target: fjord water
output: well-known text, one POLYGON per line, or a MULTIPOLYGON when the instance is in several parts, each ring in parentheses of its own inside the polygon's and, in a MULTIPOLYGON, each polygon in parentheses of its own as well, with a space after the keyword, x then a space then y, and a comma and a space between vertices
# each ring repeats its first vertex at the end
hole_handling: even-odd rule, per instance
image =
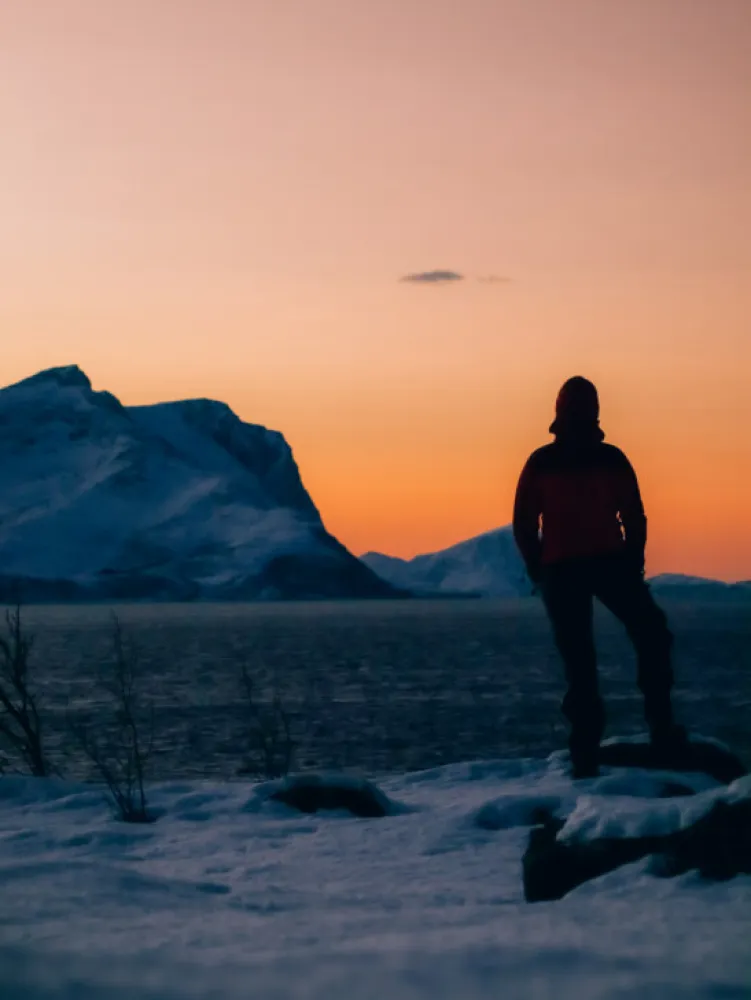
MULTIPOLYGON (((243 762, 245 712, 239 678, 246 665, 261 702, 277 693, 289 714, 298 768, 341 768, 380 774, 469 759, 543 756, 565 744, 565 730, 558 710, 564 679, 540 602, 535 598, 516 600, 395 601, 252 604, 152 604, 37 606, 24 609, 25 624, 37 636, 34 653, 53 751, 67 756, 66 771, 83 776, 85 770, 69 734, 71 722, 95 719, 103 707, 95 679, 111 657, 111 615, 115 611, 137 655, 143 696, 153 700, 155 728, 154 778, 234 776, 243 762)), ((675 635, 676 713, 694 730, 723 739, 748 759, 751 755, 748 715, 751 704, 751 608, 748 603, 702 603, 682 599, 664 603, 675 635)), ((633 654, 620 626, 603 611, 596 616, 602 686, 609 713, 608 734, 637 732, 643 727, 633 654)))

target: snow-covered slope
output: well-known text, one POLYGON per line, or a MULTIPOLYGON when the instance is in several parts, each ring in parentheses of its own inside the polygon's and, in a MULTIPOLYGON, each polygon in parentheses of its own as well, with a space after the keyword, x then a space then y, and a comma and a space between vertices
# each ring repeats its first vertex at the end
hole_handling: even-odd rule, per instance
POLYGON ((565 836, 582 842, 606 832, 616 837, 670 832, 696 819, 717 799, 749 795, 748 778, 727 789, 697 775, 615 769, 598 779, 572 784, 557 761, 514 760, 455 764, 425 772, 390 777, 378 783, 395 808, 383 819, 354 819, 340 812, 305 816, 269 801, 267 786, 184 781, 149 787, 149 799, 159 818, 150 826, 126 825, 114 819, 96 786, 10 776, 0 778, 0 949, 0 996, 5 1000, 329 1000, 479 1000, 543 998, 587 1000, 745 997, 750 980, 751 877, 738 876, 726 883, 703 882, 694 872, 674 879, 655 878, 646 858, 580 886, 559 902, 524 903, 521 858, 540 807, 569 818, 565 836), (696 788, 697 795, 658 799, 667 780, 696 788))
POLYGON ((302 484, 292 453, 281 434, 243 422, 223 403, 200 399, 127 409, 110 393, 93 391, 87 376, 73 366, 45 371, 0 391, 0 597, 21 579, 26 597, 104 596, 139 597, 249 596, 256 597, 372 596, 389 594, 392 590, 325 531, 318 511, 302 484))
POLYGON ((436 553, 420 555, 408 561, 376 553, 367 553, 360 558, 380 576, 397 586, 425 594, 433 593, 509 597, 528 595, 531 589, 510 528, 504 527, 483 534, 436 553))

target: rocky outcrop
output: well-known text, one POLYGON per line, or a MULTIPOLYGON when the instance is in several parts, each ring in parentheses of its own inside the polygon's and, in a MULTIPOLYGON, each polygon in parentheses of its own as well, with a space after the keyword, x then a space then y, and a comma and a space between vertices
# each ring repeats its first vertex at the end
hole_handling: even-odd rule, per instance
POLYGON ((605 742, 600 747, 599 760, 600 766, 625 767, 704 773, 723 784, 733 781, 747 773, 747 769, 738 756, 721 744, 702 737, 692 736, 688 741, 671 750, 657 752, 646 738, 620 739, 605 742))
MULTIPOLYGON (((650 871, 658 875, 673 876, 696 868, 705 878, 725 879, 741 873, 751 873, 751 786, 744 763, 733 752, 717 741, 694 735, 668 751, 655 751, 646 737, 616 738, 601 745, 599 759, 602 767, 657 770, 653 794, 657 797, 692 797, 701 786, 696 775, 706 775, 711 784, 692 801, 696 819, 687 823, 681 808, 666 815, 654 826, 647 821, 644 835, 621 835, 616 826, 596 822, 589 835, 548 809, 531 831, 522 863, 524 894, 528 902, 560 899, 581 884, 643 857, 654 856, 650 871), (659 830, 666 816, 673 828, 659 830), (714 781, 721 785, 732 782, 728 788, 713 787, 714 781), (607 830, 608 835, 597 835, 598 830, 607 830), (706 795, 706 812, 701 804, 706 795)), ((615 779, 615 775, 598 780, 600 786, 615 779)))
POLYGON ((655 856, 650 868, 654 875, 672 877, 695 869, 706 879, 727 880, 739 874, 751 874, 751 797, 735 801, 717 801, 706 814, 688 827, 669 834, 638 837, 605 837, 579 842, 562 841, 558 836, 566 821, 550 816, 532 830, 522 864, 525 899, 529 902, 558 900, 578 886, 622 866, 650 855, 655 856))

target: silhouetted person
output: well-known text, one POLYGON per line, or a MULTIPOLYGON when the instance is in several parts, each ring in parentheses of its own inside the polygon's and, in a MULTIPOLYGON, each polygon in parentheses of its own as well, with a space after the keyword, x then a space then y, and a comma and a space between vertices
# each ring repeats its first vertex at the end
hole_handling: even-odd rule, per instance
POLYGON ((645 715, 655 750, 668 752, 686 733, 673 722, 670 693, 673 681, 670 656, 672 639, 663 611, 656 604, 644 579, 646 519, 636 476, 626 456, 615 446, 603 443, 604 435, 599 425, 599 402, 596 387, 585 378, 575 377, 563 384, 556 402, 556 417, 550 428, 556 440, 534 452, 524 466, 517 489, 513 523, 514 535, 532 581, 539 587, 565 667, 568 687, 562 709, 570 724, 570 748, 573 777, 596 776, 598 750, 605 726, 605 712, 599 693, 593 629, 593 597, 597 597, 624 625, 638 655, 638 683, 644 697, 645 715))

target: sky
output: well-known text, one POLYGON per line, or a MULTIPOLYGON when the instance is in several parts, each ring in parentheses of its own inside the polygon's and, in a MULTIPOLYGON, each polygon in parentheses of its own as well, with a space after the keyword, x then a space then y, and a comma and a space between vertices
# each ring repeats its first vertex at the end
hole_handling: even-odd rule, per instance
POLYGON ((751 2, 743 0, 128 0, 3 0, 0 8, 0 385, 58 364, 79 363, 95 384, 131 404, 195 396, 225 399, 243 419, 283 431, 327 527, 358 554, 372 549, 403 556, 434 550, 509 521, 518 472, 530 451, 547 441, 555 394, 566 377, 582 373, 599 385, 606 438, 626 450, 640 477, 649 521, 648 572, 677 571, 734 579, 751 577, 751 2), (452 272, 462 280, 399 280, 436 271, 452 272))

